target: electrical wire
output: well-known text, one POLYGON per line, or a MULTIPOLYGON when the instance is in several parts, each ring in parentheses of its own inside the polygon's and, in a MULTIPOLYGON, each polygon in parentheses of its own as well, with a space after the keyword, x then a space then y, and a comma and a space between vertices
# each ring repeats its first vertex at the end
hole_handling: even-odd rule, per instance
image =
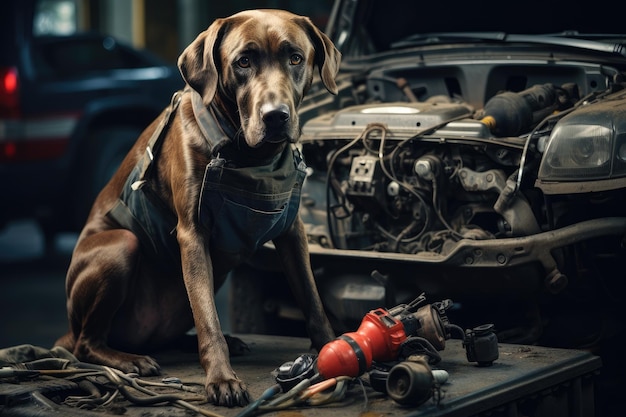
POLYGON ((252 415, 256 412, 263 402, 269 399, 281 391, 281 387, 278 383, 265 390, 259 398, 247 406, 243 411, 239 413, 236 417, 247 417, 252 415))
POLYGON ((335 235, 333 218, 331 218, 333 214, 331 205, 330 190, 332 189, 339 204, 345 207, 345 197, 341 191, 339 185, 332 186, 336 183, 333 178, 333 167, 338 156, 358 143, 370 130, 370 125, 367 125, 355 138, 332 154, 327 164, 326 182, 327 186, 326 188, 327 204, 326 208, 327 220, 331 244, 333 248, 338 248, 339 246, 335 235))
POLYGON ((330 378, 311 385, 307 387, 303 382, 312 380, 304 380, 278 399, 273 400, 266 404, 262 404, 258 407, 258 411, 263 412, 268 412, 288 409, 293 407, 306 405, 309 406, 317 406, 326 405, 337 402, 343 399, 347 390, 347 383, 354 378, 346 376, 338 376, 340 377, 330 378), (331 393, 323 394, 323 392, 334 387, 334 389, 331 393))
MULTIPOLYGON (((334 228, 333 210, 331 206, 330 192, 332 189, 335 193, 335 197, 340 205, 345 207, 345 199, 339 185, 334 181, 333 174, 333 167, 338 156, 355 145, 361 140, 365 149, 373 153, 376 151, 365 142, 373 131, 380 131, 381 135, 378 156, 382 171, 387 178, 397 183, 411 194, 417 198, 423 206, 427 206, 425 199, 413 186, 398 178, 395 173, 393 161, 399 149, 407 143, 438 129, 452 121, 463 119, 470 116, 469 112, 468 114, 464 114, 422 130, 409 138, 405 139, 395 146, 390 155, 391 164, 388 170, 384 160, 384 150, 386 135, 388 130, 386 124, 377 122, 369 123, 355 138, 332 154, 327 165, 326 182, 327 209, 326 214, 329 231, 330 242, 333 248, 338 248, 337 236, 334 228)), ((418 239, 427 229, 431 220, 427 210, 425 213, 424 226, 415 236, 408 238, 410 242, 418 239)), ((397 242, 407 238, 403 236, 395 236, 391 233, 387 231, 384 235, 393 236, 393 240, 397 242)))
MULTIPOLYGON (((202 408, 190 403, 189 401, 206 401, 206 396, 202 395, 190 396, 183 396, 175 394, 159 394, 145 387, 148 386, 153 386, 183 389, 187 391, 193 391, 193 390, 181 384, 176 384, 172 385, 144 380, 110 367, 82 362, 73 364, 78 368, 82 370, 88 370, 87 374, 91 376, 95 376, 94 371, 100 371, 99 376, 105 376, 115 388, 116 392, 114 395, 118 392, 127 400, 134 404, 143 405, 152 405, 164 403, 169 403, 195 412, 208 417, 223 417, 222 415, 202 408), (132 392, 129 388, 141 392, 145 396, 140 396, 132 392)), ((88 398, 81 402, 77 401, 77 397, 73 397, 69 403, 80 403, 81 407, 85 407, 89 403, 88 398)), ((113 400, 109 398, 107 402, 113 400)), ((75 372, 76 375, 81 372, 75 372)))
POLYGON ((432 200, 433 206, 438 217, 440 221, 452 235, 458 239, 462 239, 466 237, 452 228, 444 217, 442 212, 439 206, 438 199, 438 190, 437 179, 433 178, 431 182, 433 191, 432 192, 432 200))
MULTIPOLYGON (((378 152, 378 157, 382 171, 387 178, 397 183, 410 193, 414 195, 425 208, 427 206, 426 202, 419 192, 416 191, 413 186, 398 178, 388 171, 384 163, 384 146, 386 138, 387 129, 386 125, 377 123, 375 124, 371 124, 374 128, 382 130, 378 152)), ((416 239, 426 231, 430 223, 430 217, 428 211, 425 211, 424 225, 412 240, 416 239)))

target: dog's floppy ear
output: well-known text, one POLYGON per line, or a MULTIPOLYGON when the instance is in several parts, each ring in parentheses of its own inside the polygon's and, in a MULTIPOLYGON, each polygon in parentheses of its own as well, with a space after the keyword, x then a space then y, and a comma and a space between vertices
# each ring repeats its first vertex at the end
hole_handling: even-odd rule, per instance
POLYGON ((299 23, 304 27, 312 41, 315 49, 315 62, 319 69, 320 73, 321 79, 327 90, 333 94, 337 94, 337 87, 335 79, 338 72, 341 59, 341 54, 327 35, 317 28, 308 17, 301 17, 299 23))
POLYGON ((216 19, 205 31, 201 32, 191 44, 187 46, 178 58, 178 67, 185 82, 202 96, 204 103, 208 106, 213 99, 218 86, 219 76, 219 46, 223 37, 227 24, 227 19, 216 19))

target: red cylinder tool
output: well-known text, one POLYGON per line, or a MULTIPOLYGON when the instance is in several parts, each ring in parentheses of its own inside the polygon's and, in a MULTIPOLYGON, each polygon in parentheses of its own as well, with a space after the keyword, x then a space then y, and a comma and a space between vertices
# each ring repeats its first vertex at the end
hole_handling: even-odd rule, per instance
POLYGON ((403 304, 388 310, 380 308, 371 311, 366 314, 356 332, 346 333, 325 345, 318 354, 317 367, 320 375, 326 378, 341 376, 358 377, 370 369, 373 361, 383 362, 397 360, 404 342, 410 337, 418 336, 427 340, 433 349, 443 350, 445 346, 446 332, 444 324, 447 320, 444 311, 451 303, 450 299, 438 304, 438 308, 433 304, 424 305, 418 309, 417 306, 426 298, 422 295, 409 304, 403 304))
POLYGON ((371 366, 373 359, 382 361, 395 359, 402 344, 407 338, 403 323, 392 315, 386 310, 379 308, 366 314, 361 324, 356 332, 345 333, 338 338, 326 344, 319 353, 317 365, 319 373, 325 378, 330 378, 342 375, 356 377, 366 372, 371 366))

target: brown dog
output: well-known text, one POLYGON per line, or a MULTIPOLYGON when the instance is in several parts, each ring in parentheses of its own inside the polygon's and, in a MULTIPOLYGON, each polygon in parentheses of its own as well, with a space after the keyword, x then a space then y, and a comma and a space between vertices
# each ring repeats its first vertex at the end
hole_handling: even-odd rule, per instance
POLYGON ((228 272, 260 245, 270 239, 275 245, 294 295, 307 319, 307 328, 314 346, 319 349, 335 336, 323 310, 311 270, 305 234, 297 212, 303 166, 293 145, 300 133, 297 109, 312 82, 314 66, 318 66, 323 84, 335 95, 340 54, 329 39, 306 18, 277 10, 249 10, 215 22, 184 50, 177 63, 188 87, 175 95, 171 106, 145 130, 116 173, 97 198, 75 248, 67 277, 67 303, 70 331, 56 342, 74 353, 82 361, 97 363, 144 375, 158 374, 159 366, 152 358, 118 350, 142 352, 169 342, 196 326, 200 361, 205 370, 208 401, 222 405, 244 405, 250 400, 246 388, 230 367, 228 346, 220 328, 214 296, 228 272), (256 215, 270 213, 269 220, 256 215))

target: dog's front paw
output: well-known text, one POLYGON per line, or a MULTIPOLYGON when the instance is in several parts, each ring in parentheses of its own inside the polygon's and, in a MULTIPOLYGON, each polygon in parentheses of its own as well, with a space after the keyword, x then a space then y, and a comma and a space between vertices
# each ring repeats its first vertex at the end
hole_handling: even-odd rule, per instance
POLYGON ((250 396, 244 383, 235 377, 234 379, 218 382, 212 382, 207 379, 206 385, 207 397, 208 401, 215 405, 232 407, 237 406, 244 407, 250 402, 250 396))

